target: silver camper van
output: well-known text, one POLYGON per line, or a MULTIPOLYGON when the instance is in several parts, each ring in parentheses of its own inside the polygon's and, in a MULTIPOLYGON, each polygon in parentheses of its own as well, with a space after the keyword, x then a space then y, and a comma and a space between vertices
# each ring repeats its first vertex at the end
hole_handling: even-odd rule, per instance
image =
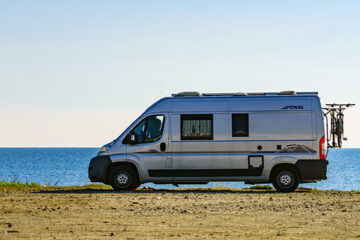
POLYGON ((250 184, 261 183, 271 183, 279 192, 293 192, 300 183, 314 182, 326 179, 327 163, 325 149, 325 137, 324 120, 320 100, 316 92, 287 92, 256 93, 200 94, 196 92, 184 92, 160 99, 152 105, 127 128, 118 138, 102 147, 96 157, 92 158, 89 165, 88 173, 91 181, 109 184, 116 190, 129 190, 137 188, 141 183, 152 182, 158 184, 205 184, 211 181, 243 181, 250 184))

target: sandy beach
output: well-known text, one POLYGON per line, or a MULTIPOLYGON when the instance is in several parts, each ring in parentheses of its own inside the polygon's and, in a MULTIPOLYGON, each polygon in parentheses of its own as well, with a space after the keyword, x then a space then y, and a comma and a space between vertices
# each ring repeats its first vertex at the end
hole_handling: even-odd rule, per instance
POLYGON ((0 192, 0 239, 246 239, 360 239, 360 194, 356 192, 314 191, 304 190, 286 194, 277 193, 271 190, 256 191, 252 190, 231 191, 227 190, 212 190, 208 191, 192 190, 142 190, 120 193, 105 189, 98 189, 91 187, 66 188, 56 187, 33 189, 2 188, 0 192))

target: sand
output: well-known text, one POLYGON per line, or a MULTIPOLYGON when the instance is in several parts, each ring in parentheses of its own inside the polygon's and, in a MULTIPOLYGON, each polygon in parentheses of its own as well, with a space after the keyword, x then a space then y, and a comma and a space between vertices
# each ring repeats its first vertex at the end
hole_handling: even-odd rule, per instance
POLYGON ((273 191, 211 191, 158 191, 144 190, 121 193, 114 192, 110 190, 82 189, 43 188, 42 190, 27 189, 23 190, 0 189, 0 239, 360 239, 360 194, 356 192, 343 192, 303 191, 291 193, 277 193, 273 191))

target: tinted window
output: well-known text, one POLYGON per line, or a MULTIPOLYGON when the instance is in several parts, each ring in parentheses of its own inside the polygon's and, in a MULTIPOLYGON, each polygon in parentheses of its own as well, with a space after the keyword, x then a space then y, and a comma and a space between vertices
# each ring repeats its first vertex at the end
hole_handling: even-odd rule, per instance
POLYGON ((146 131, 145 142, 154 142, 160 139, 162 135, 163 128, 164 116, 160 115, 156 115, 158 116, 151 116, 147 118, 147 127, 146 131))
MULTIPOLYGON (((137 144, 144 143, 156 142, 157 141, 161 138, 163 130, 164 122, 164 116, 162 115, 154 115, 146 118, 136 125, 130 133, 135 135, 136 141, 137 144)), ((129 136, 128 136, 124 139, 123 143, 125 144, 129 143, 129 136)))
POLYGON ((196 115, 181 115, 181 140, 212 140, 213 138, 213 116, 210 114, 198 114, 196 115))
POLYGON ((232 136, 235 137, 248 137, 249 135, 249 127, 248 114, 232 114, 232 136))
POLYGON ((145 130, 147 119, 145 119, 139 123, 133 130, 132 133, 135 134, 136 138, 136 142, 139 143, 143 143, 144 141, 144 136, 145 130))

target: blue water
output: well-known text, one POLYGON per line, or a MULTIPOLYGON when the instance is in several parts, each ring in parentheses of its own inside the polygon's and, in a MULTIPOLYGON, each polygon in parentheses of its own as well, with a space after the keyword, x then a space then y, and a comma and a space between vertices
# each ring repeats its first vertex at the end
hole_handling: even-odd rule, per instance
MULTIPOLYGON (((98 148, 0 148, 0 180, 7 181, 36 182, 42 184, 61 186, 81 185, 90 184, 87 174, 89 160, 97 154, 98 148)), ((332 149, 329 153, 328 158, 329 162, 327 175, 329 179, 315 183, 303 184, 300 186, 322 189, 351 190, 360 190, 360 149, 332 149)), ((181 187, 190 187, 195 186, 199 187, 220 186, 235 188, 241 188, 249 186, 241 182, 224 182, 220 183, 214 182, 207 185, 181 185, 181 187)), ((157 188, 174 188, 174 185, 155 185, 150 183, 142 186, 149 186, 157 188)))

